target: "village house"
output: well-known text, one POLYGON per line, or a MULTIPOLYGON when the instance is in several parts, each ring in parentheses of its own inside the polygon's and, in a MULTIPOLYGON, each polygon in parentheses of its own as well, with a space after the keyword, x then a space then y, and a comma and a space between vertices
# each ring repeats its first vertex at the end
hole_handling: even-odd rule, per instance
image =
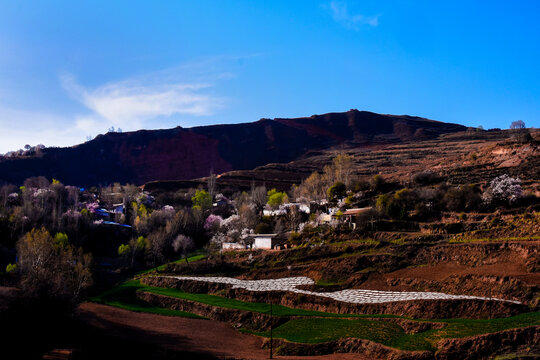
POLYGON ((254 241, 253 242, 253 249, 273 249, 275 245, 277 245, 276 241, 277 235, 278 234, 255 234, 253 235, 252 236, 254 241))
POLYGON ((356 229, 358 223, 363 220, 365 221, 371 219, 371 215, 373 208, 371 207, 365 207, 363 208, 356 208, 347 210, 343 213, 344 221, 347 222, 352 229, 356 229))

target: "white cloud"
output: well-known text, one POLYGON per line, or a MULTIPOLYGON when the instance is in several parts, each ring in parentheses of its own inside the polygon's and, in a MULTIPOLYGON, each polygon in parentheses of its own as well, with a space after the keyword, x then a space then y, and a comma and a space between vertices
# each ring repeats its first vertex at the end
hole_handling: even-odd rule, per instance
MULTIPOLYGON (((62 84, 68 93, 101 118, 106 120, 108 124, 127 130, 132 130, 144 127, 146 122, 159 117, 168 117, 174 115, 184 115, 201 116, 210 115, 223 105, 224 100, 204 92, 212 86, 206 83, 196 83, 162 82, 171 79, 141 78, 109 83, 93 89, 86 88, 76 82, 74 78, 67 74, 61 77, 62 84)), ((83 128, 88 127, 93 117, 78 120, 78 127, 83 128)))
POLYGON ((360 14, 350 14, 348 10, 347 4, 337 1, 332 1, 327 7, 330 11, 334 20, 337 22, 350 29, 358 30, 361 25, 368 25, 376 28, 379 24, 379 19, 380 15, 368 16, 360 14))
POLYGON ((210 115, 225 105, 225 99, 212 94, 214 83, 233 77, 232 73, 223 71, 224 63, 229 67, 237 60, 252 57, 258 55, 251 55, 240 57, 220 56, 182 64, 175 67, 137 75, 126 80, 106 83, 93 87, 86 87, 77 82, 73 76, 66 74, 60 76, 61 84, 68 94, 82 104, 83 109, 75 113, 53 113, 37 109, 27 110, 15 109, 0 102, 0 153, 21 149, 27 144, 34 145, 43 144, 48 147, 57 146, 70 146, 84 142, 88 136, 95 136, 100 133, 104 133, 112 126, 127 131, 149 128, 172 127, 179 123, 174 115, 185 115, 184 125, 195 117, 210 115))
POLYGON ((27 144, 34 146, 38 144, 43 144, 48 147, 55 146, 70 146, 84 141, 89 132, 76 126, 71 126, 72 120, 70 118, 44 112, 32 111, 23 111, 0 106, 0 142, 0 153, 17 150, 22 148, 27 144))

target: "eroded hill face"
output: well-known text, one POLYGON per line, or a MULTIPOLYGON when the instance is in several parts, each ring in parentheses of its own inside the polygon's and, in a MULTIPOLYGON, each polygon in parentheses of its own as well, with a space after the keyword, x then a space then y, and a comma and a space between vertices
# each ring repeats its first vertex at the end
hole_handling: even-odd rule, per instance
POLYGON ((272 163, 286 163, 299 158, 311 151, 338 146, 353 146, 396 143, 412 140, 436 139, 439 135, 465 130, 464 126, 439 122, 416 117, 385 115, 353 110, 344 113, 332 113, 304 118, 264 120, 251 123, 197 127, 186 129, 178 127, 166 130, 145 130, 127 133, 108 133, 86 143, 70 148, 47 148, 38 156, 0 160, 0 181, 18 184, 28 177, 41 176, 60 179, 64 183, 87 186, 116 182, 141 184, 155 180, 184 180, 208 176, 211 171, 218 174, 233 170, 245 170, 272 163))
MULTIPOLYGON (((526 189, 536 195, 540 194, 539 174, 540 164, 540 131, 531 131, 532 141, 521 141, 514 131, 505 131, 468 131, 443 134, 436 138, 387 144, 377 143, 349 144, 319 151, 311 151, 298 159, 287 163, 271 163, 248 170, 235 170, 218 175, 217 184, 220 191, 228 191, 249 190, 252 184, 289 191, 293 184, 298 184, 313 172, 322 172, 324 166, 331 164, 337 153, 346 153, 353 158, 353 177, 358 180, 369 181, 374 175, 379 174, 389 181, 406 185, 416 173, 428 171, 440 176, 440 181, 456 184, 486 183, 505 173, 521 179, 526 189)), ((159 181, 147 184, 146 189, 153 192, 171 192, 192 187, 206 186, 207 180, 203 178, 188 182, 176 181, 163 182, 159 181)))

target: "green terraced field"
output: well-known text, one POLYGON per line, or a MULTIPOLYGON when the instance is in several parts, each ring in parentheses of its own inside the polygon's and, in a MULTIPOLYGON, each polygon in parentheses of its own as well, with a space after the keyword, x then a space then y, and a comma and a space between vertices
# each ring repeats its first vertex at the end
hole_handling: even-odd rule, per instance
MULTIPOLYGON (((287 317, 291 319, 273 330, 273 336, 293 342, 304 343, 321 343, 348 337, 365 339, 403 350, 433 350, 435 342, 447 338, 458 338, 535 325, 540 325, 540 312, 527 313, 507 318, 479 320, 463 319, 454 319, 436 320, 430 321, 446 324, 443 328, 430 330, 414 334, 407 334, 398 324, 387 321, 378 321, 377 318, 405 318, 395 315, 361 315, 339 314, 292 308, 281 305, 272 305, 272 312, 274 316, 287 317)), ((144 291, 156 294, 193 301, 217 307, 270 314, 270 304, 264 303, 255 303, 231 299, 216 295, 188 293, 177 289, 147 286, 136 280, 132 280, 89 300, 129 310, 165 315, 201 318, 195 314, 152 306, 135 296, 137 291, 144 291)), ((257 335, 268 337, 270 332, 252 333, 257 335)))

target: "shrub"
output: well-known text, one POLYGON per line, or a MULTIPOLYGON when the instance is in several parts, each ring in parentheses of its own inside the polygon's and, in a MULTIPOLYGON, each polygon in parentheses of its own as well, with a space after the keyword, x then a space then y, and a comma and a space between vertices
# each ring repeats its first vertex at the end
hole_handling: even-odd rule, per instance
POLYGON ((481 205, 482 201, 480 194, 480 190, 474 185, 470 184, 448 189, 444 195, 443 201, 447 209, 451 211, 468 211, 476 209, 481 205))
POLYGON ((440 177, 435 173, 429 170, 425 171, 424 171, 414 174, 412 177, 413 182, 419 185, 427 185, 435 183, 440 181, 440 177))
POLYGON ((385 183, 385 182, 384 178, 380 175, 376 175, 371 179, 370 184, 371 190, 375 191, 376 192, 380 192, 382 189, 385 183))
POLYGON ((121 244, 118 249, 118 255, 121 256, 128 256, 130 252, 130 246, 127 244, 121 244))
POLYGON ((291 232, 291 233, 288 240, 290 244, 298 245, 301 241, 302 238, 300 234, 296 232, 291 232))
POLYGON ((17 266, 18 265, 14 264, 11 263, 6 266, 6 273, 11 273, 16 271, 17 270, 17 266))
POLYGON ((67 234, 63 233, 60 232, 55 235, 54 240, 55 245, 61 247, 66 247, 68 244, 69 246, 69 240, 67 234))
POLYGON ((379 195, 376 202, 376 207, 379 212, 383 214, 386 214, 387 210, 387 208, 392 199, 392 197, 388 194, 382 194, 384 195, 379 195))
POLYGON ((272 232, 272 226, 267 223, 263 222, 257 224, 254 230, 255 233, 258 234, 267 234, 272 232))

